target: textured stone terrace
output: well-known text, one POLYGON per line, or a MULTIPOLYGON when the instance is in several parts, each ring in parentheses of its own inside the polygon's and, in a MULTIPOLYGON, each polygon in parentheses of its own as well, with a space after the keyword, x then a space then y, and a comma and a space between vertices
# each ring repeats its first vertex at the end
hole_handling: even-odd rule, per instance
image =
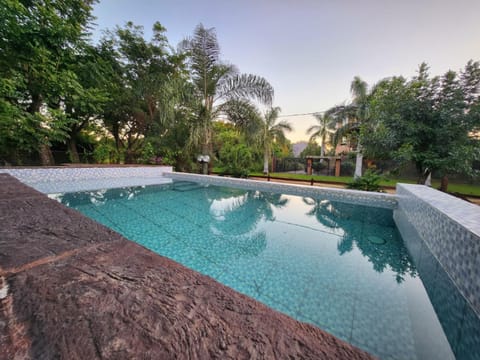
POLYGON ((33 190, 7 174, 0 175, 0 359, 166 359, 170 358, 187 359, 262 359, 279 358, 326 359, 371 359, 369 355, 313 326, 296 321, 222 285, 210 278, 195 272, 125 239, 120 235, 33 190))

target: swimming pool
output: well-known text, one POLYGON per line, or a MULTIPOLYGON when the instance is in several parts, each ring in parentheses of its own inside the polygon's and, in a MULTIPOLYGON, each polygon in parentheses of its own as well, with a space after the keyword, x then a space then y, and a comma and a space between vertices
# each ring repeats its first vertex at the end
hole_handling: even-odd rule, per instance
POLYGON ((449 359, 454 357, 416 268, 403 244, 392 219, 392 210, 355 205, 318 198, 310 198, 247 190, 201 185, 184 181, 166 185, 105 190, 54 195, 59 201, 78 210, 156 252, 212 277, 225 284, 299 320, 315 324, 321 328, 384 359, 449 359))

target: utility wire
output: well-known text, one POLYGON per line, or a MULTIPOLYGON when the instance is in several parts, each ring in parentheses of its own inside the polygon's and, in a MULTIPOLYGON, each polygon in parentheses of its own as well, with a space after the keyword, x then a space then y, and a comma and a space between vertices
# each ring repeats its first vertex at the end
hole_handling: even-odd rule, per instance
POLYGON ((292 117, 299 116, 312 115, 324 113, 327 111, 317 111, 316 112, 302 113, 292 114, 282 115, 277 116, 279 117, 292 117))

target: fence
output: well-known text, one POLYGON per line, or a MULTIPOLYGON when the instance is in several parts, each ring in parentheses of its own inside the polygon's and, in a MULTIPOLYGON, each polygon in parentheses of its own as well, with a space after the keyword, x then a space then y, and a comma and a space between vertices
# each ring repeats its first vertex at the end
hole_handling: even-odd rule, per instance
MULTIPOLYGON (((372 161, 364 158, 363 167, 363 171, 370 168, 378 171, 383 174, 388 174, 396 178, 418 180, 418 173, 414 163, 409 163, 400 165, 397 161, 391 160, 380 160, 372 161)), ((289 158, 277 158, 273 160, 272 172, 303 174, 307 174, 307 160, 304 158, 287 157, 289 158)), ((313 159, 312 168, 314 175, 335 176, 335 165, 334 161, 323 160, 317 159, 313 159)), ((341 158, 341 167, 340 176, 353 176, 355 168, 355 158, 347 156, 341 158)), ((479 177, 470 177, 466 175, 456 174, 452 174, 448 178, 457 182, 471 184, 480 182, 479 177)), ((480 162, 473 162, 472 170, 480 171, 480 162)), ((438 179, 441 175, 434 171, 433 177, 438 179)))
MULTIPOLYGON (((273 172, 293 173, 298 174, 307 174, 307 160, 304 158, 282 158, 280 159, 275 159, 273 168, 273 172)), ((312 159, 312 174, 314 175, 335 176, 335 161, 328 159, 312 159)), ((341 176, 349 176, 353 175, 354 165, 350 166, 349 166, 348 162, 346 167, 345 165, 341 171, 341 176)))

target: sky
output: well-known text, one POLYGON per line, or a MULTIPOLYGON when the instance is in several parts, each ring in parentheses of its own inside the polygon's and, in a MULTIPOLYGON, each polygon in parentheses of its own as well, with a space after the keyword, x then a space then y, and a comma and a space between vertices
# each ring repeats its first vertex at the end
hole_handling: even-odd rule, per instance
POLYGON ((222 59, 237 66, 241 72, 259 75, 267 79, 275 90, 274 106, 282 107, 282 120, 288 120, 295 130, 286 136, 294 142, 309 139, 305 129, 316 123, 312 115, 292 116, 287 115, 320 112, 350 100, 349 85, 356 75, 371 85, 386 77, 403 75, 408 78, 415 75, 420 63, 427 62, 432 75, 440 75, 449 70, 459 71, 471 59, 480 62, 480 0, 202 0, 101 0, 94 8, 95 24, 94 39, 99 38, 102 30, 122 26, 129 20, 144 27, 146 39, 150 39, 152 24, 158 20, 166 29, 169 42, 175 47, 183 39, 192 35, 196 26, 201 23, 208 28, 215 28, 222 53, 222 59))

